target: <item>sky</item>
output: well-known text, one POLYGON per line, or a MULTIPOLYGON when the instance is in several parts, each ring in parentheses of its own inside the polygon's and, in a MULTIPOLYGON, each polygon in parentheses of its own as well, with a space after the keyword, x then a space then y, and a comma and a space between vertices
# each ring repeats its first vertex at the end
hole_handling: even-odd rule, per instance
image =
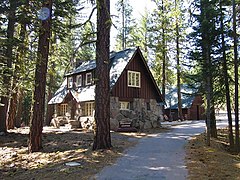
MULTIPOLYGON (((133 12, 132 14, 136 21, 140 20, 142 15, 144 14, 145 8, 150 12, 148 13, 152 12, 155 6, 155 3, 150 0, 129 0, 130 4, 133 8, 133 12)), ((111 28, 111 32, 110 36, 111 40, 111 48, 110 48, 112 51, 115 45, 115 40, 117 33, 117 29, 113 26, 111 28)), ((110 11, 111 15, 116 16, 118 15, 118 13, 116 9, 116 4, 118 0, 110 0, 110 11)), ((92 5, 89 4, 89 7, 84 10, 82 16, 83 21, 85 21, 89 16, 92 10, 92 5)), ((95 17, 93 17, 92 19, 94 22, 95 17)), ((114 17, 113 19, 113 23, 114 25, 114 17)), ((96 11, 95 12, 96 14, 96 11)))
MULTIPOLYGON (((155 3, 150 0, 129 0, 130 4, 133 8, 133 12, 132 14, 133 16, 137 21, 140 20, 141 17, 144 13, 146 7, 147 11, 152 12, 155 6, 155 3)), ((110 0, 110 9, 111 15, 116 15, 119 13, 116 10, 116 4, 118 0, 110 0)), ((111 48, 113 48, 115 44, 115 40, 114 40, 117 34, 117 32, 116 28, 112 26, 111 29, 111 48)))

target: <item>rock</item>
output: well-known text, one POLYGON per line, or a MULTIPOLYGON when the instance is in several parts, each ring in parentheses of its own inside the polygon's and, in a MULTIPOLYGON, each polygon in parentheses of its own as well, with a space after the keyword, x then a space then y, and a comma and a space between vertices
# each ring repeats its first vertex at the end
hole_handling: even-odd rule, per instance
POLYGON ((110 129, 114 131, 116 131, 119 127, 119 122, 115 119, 114 118, 110 118, 110 129))
POLYGON ((123 119, 126 118, 120 113, 114 118, 119 122, 123 119))
POLYGON ((146 121, 144 125, 144 129, 151 129, 152 127, 152 125, 150 121, 146 121))

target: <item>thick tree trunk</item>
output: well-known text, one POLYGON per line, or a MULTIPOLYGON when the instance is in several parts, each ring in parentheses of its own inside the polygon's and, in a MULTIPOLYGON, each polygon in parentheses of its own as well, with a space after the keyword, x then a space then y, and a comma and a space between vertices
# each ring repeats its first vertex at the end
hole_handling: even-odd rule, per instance
POLYGON ((109 56, 110 34, 111 21, 110 16, 110 0, 98 0, 97 3, 98 7, 97 16, 97 32, 96 55, 96 78, 95 113, 95 122, 96 124, 94 136, 93 150, 102 149, 108 149, 113 146, 111 145, 110 124, 110 96, 109 73, 109 56))
POLYGON ((7 38, 7 47, 5 56, 6 58, 6 66, 7 68, 3 74, 4 74, 3 81, 6 91, 5 95, 0 97, 0 132, 2 132, 6 133, 7 131, 6 123, 8 116, 9 102, 9 98, 10 94, 9 92, 11 88, 12 67, 13 49, 14 43, 13 39, 14 33, 14 27, 16 20, 16 2, 15 0, 11 0, 9 1, 10 5, 10 8, 8 16, 7 38))
POLYGON ((52 0, 50 0, 46 3, 45 3, 43 7, 47 7, 50 11, 50 15, 47 19, 42 21, 42 26, 40 29, 39 35, 38 52, 37 62, 36 66, 35 75, 35 87, 33 101, 34 99, 33 108, 33 112, 30 123, 30 127, 29 142, 28 146, 29 150, 30 153, 40 151, 42 148, 42 132, 44 119, 45 101, 46 82, 47 66, 48 62, 49 46, 50 34, 51 22, 52 0))

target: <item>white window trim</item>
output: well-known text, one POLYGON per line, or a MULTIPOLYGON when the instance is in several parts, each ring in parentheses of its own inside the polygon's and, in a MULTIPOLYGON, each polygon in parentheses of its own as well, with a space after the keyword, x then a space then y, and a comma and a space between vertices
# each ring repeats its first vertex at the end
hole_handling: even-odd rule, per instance
POLYGON ((140 88, 141 86, 141 73, 136 71, 128 71, 128 75, 127 73, 128 77, 128 87, 136 87, 140 88), (136 79, 137 75, 139 77, 138 84, 137 81, 137 77, 136 79))
POLYGON ((82 85, 82 75, 77 75, 76 81, 77 87, 83 86, 82 85), (81 81, 80 82, 78 81, 80 77, 81 81))
POLYGON ((90 72, 91 73, 86 73, 86 85, 91 85, 92 83, 92 73, 90 72), (88 75, 90 75, 90 82, 88 82, 88 75))
POLYGON ((60 104, 60 108, 59 106, 60 110, 59 108, 59 114, 63 116, 65 116, 68 111, 68 104, 60 104))
POLYGON ((68 88, 73 88, 73 77, 68 77, 68 88))
POLYGON ((120 110, 130 110, 130 102, 124 101, 120 101, 120 110))
POLYGON ((94 116, 95 104, 94 102, 86 102, 84 106, 84 115, 87 116, 94 116))

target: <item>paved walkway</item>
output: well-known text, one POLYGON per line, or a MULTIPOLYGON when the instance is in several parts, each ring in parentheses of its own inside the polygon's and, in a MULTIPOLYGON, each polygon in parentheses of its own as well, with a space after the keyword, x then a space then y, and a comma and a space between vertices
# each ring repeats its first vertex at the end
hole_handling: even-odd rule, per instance
POLYGON ((172 126, 171 131, 165 133, 153 134, 148 137, 139 140, 138 144, 134 147, 127 150, 124 156, 118 159, 116 163, 112 166, 105 167, 100 173, 94 177, 98 180, 165 180, 163 179, 172 180, 186 180, 188 173, 184 162, 185 154, 184 146, 186 145, 187 141, 190 137, 200 133, 205 130, 205 121, 198 121, 190 122, 188 121, 183 124, 172 126))

